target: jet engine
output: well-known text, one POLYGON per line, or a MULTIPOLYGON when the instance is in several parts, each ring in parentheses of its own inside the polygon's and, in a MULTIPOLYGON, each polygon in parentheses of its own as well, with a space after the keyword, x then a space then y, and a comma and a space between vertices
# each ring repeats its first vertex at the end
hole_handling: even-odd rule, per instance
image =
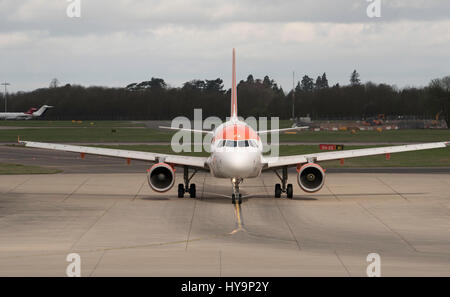
POLYGON ((313 163, 304 164, 300 169, 298 173, 298 178, 297 180, 299 185, 305 192, 312 193, 319 191, 323 187, 325 179, 325 172, 322 167, 317 164, 313 163))
POLYGON ((150 186, 154 191, 162 193, 167 191, 171 189, 175 182, 175 172, 172 166, 168 164, 164 163, 159 163, 152 166, 147 172, 147 176, 148 182, 150 186))

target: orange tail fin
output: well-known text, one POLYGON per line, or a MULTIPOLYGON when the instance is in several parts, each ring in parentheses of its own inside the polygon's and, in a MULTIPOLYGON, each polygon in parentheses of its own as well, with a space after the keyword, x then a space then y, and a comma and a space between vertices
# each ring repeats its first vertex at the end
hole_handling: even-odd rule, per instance
POLYGON ((237 116, 237 96, 236 77, 236 71, 235 54, 235 50, 233 47, 232 62, 232 80, 231 99, 231 116, 232 118, 236 118, 237 116))

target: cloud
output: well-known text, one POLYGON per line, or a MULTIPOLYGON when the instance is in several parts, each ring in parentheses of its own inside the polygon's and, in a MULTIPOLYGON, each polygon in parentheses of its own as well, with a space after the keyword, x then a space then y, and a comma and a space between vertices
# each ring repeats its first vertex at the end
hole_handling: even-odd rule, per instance
POLYGON ((46 86, 54 76, 62 82, 116 86, 121 86, 155 76, 164 77, 169 84, 177 86, 190 79, 222 77, 229 85, 231 48, 236 47, 238 51, 238 74, 241 80, 251 73, 258 77, 268 74, 288 90, 291 85, 293 69, 300 76, 306 74, 314 77, 327 71, 330 82, 346 84, 351 70, 358 69, 363 79, 405 85, 425 85, 432 78, 448 75, 450 43, 449 1, 394 0, 382 2, 382 19, 369 19, 365 12, 368 2, 361 0, 324 1, 268 1, 217 1, 205 0, 183 1, 104 0, 90 1, 82 0, 82 19, 69 19, 65 13, 68 2, 61 0, 27 0, 17 1, 5 0, 0 3, 0 54, 5 58, 0 65, 0 76, 13 82, 13 91, 46 86))
POLYGON ((168 24, 207 26, 218 26, 222 24, 239 22, 254 23, 302 22, 357 23, 389 22, 402 20, 437 21, 449 18, 450 2, 446 0, 427 1, 423 0, 382 0, 382 20, 371 19, 366 16, 366 9, 368 2, 364 0, 342 0, 338 1, 322 0, 232 0, 227 1, 203 0, 173 0, 169 1, 119 0, 112 1, 102 0, 91 1, 81 0, 82 6, 82 19, 74 21, 67 18, 65 13, 68 2, 61 0, 3 0, 0 4, 0 30, 10 30, 14 28, 26 29, 45 30, 55 34, 80 34, 95 31, 102 32, 126 30, 138 30, 168 24))

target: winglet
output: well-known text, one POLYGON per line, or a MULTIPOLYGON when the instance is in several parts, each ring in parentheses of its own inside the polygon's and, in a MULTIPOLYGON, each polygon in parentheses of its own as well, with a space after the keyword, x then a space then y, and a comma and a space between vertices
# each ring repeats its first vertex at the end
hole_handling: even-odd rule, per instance
POLYGON ((27 145, 27 141, 24 141, 20 139, 20 136, 18 136, 18 140, 17 138, 18 144, 26 146, 27 145))
POLYGON ((26 146, 27 145, 27 141, 25 141, 21 140, 19 134, 17 137, 17 143, 21 145, 26 146))

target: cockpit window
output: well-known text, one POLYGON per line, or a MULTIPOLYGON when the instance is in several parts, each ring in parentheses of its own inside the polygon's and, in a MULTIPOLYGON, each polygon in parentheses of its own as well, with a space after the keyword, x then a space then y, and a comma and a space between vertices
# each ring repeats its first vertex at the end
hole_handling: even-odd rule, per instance
POLYGON ((226 147, 236 147, 237 145, 237 141, 235 141, 227 140, 226 143, 226 147))
POLYGON ((217 146, 220 148, 223 147, 237 147, 241 148, 248 147, 257 147, 257 142, 256 144, 255 140, 242 140, 238 141, 226 140, 222 140, 220 141, 219 141, 217 146))
POLYGON ((249 144, 247 140, 242 140, 244 141, 238 141, 238 147, 249 147, 249 144))

